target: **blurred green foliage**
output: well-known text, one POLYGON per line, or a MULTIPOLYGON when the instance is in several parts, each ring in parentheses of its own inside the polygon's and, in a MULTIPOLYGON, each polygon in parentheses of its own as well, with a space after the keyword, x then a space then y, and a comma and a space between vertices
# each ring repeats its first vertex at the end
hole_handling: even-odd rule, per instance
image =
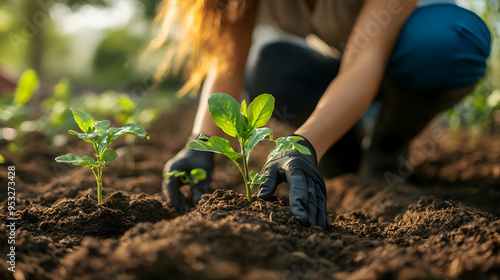
MULTIPOLYGON (((110 88, 131 89, 140 84, 146 89, 153 84, 153 75, 161 53, 144 54, 144 50, 153 36, 152 22, 159 0, 1 0, 0 5, 0 67, 7 68, 16 73, 21 73, 24 69, 33 68, 44 82, 54 84, 63 76, 70 79, 77 92, 87 89, 100 90, 110 88)), ((170 86, 181 83, 177 80, 169 80, 170 86)))
POLYGON ((34 130, 35 128, 30 120, 28 120, 29 108, 27 104, 32 97, 34 92, 38 89, 40 84, 38 76, 34 70, 30 69, 24 71, 20 78, 15 92, 11 95, 5 95, 1 101, 0 99, 0 123, 1 135, 0 139, 4 138, 8 141, 11 141, 8 149, 20 156, 22 155, 21 142, 25 134, 34 130))
POLYGON ((135 53, 144 46, 145 42, 144 38, 133 36, 125 30, 121 29, 109 33, 101 42, 97 47, 93 62, 92 70, 94 78, 94 83, 107 84, 107 83, 120 84, 124 81, 128 81, 134 78, 134 72, 133 65, 137 64, 136 58, 134 56, 135 53))
MULTIPOLYGON (((170 95, 166 95, 161 92, 152 93, 148 96, 138 96, 132 97, 126 94, 110 90, 100 94, 90 93, 75 97, 68 78, 63 78, 53 87, 52 94, 39 102, 29 102, 40 87, 38 76, 34 70, 28 69, 22 74, 15 92, 5 95, 0 101, 0 140, 6 140, 11 151, 17 153, 20 157, 22 153, 22 143, 24 135, 29 132, 38 131, 46 135, 53 144, 57 146, 66 144, 65 132, 75 125, 71 112, 68 108, 77 106, 100 118, 110 119, 119 124, 136 123, 148 129, 159 116, 161 111, 171 109, 178 102, 170 95)), ((126 141, 129 146, 133 147, 135 139, 126 137, 126 141)))
MULTIPOLYGON (((110 119, 122 125, 129 123, 136 123, 148 129, 154 120, 156 120, 159 116, 160 109, 164 108, 168 108, 171 106, 160 106, 145 102, 136 101, 128 95, 111 90, 109 90, 97 95, 98 94, 87 94, 81 97, 79 100, 80 107, 91 114, 103 118, 110 119)), ((153 99, 160 101, 157 97, 153 99)))
POLYGON ((5 95, 3 99, 0 102, 0 106, 2 114, 0 114, 0 123, 8 124, 13 128, 18 129, 21 127, 22 123, 26 121, 28 114, 28 108, 26 104, 32 97, 34 92, 37 90, 40 84, 38 77, 35 71, 31 69, 28 69, 22 74, 15 92, 11 95, 5 95))
POLYGON ((53 87, 53 95, 43 100, 40 105, 40 110, 44 115, 38 120, 37 130, 43 131, 51 140, 58 134, 74 126, 71 113, 68 109, 73 103, 73 95, 69 80, 68 78, 63 78, 53 87))
MULTIPOLYGON (((0 67, 8 68, 19 74, 25 69, 33 68, 46 85, 57 84, 56 89, 42 85, 40 97, 47 98, 38 109, 47 116, 40 122, 52 128, 55 135, 59 128, 64 129, 69 112, 62 109, 67 105, 82 100, 89 103, 99 102, 102 111, 93 113, 114 115, 116 110, 111 99, 116 96, 104 90, 111 89, 136 96, 133 100, 138 103, 138 109, 152 107, 163 110, 168 107, 173 97, 163 103, 153 100, 166 93, 173 95, 181 83, 180 77, 173 77, 165 83, 166 87, 151 92, 153 73, 164 55, 162 51, 144 55, 144 49, 153 36, 152 20, 160 0, 1 0, 0 5, 0 67), (78 29, 72 25, 83 25, 78 29), (138 92, 149 92, 146 96, 138 92), (75 28, 69 31, 69 24, 75 28), (105 91, 100 95, 93 93, 105 91), (89 13, 97 17, 88 17, 89 13), (88 25, 95 21, 97 25, 88 25), (60 79, 67 76, 67 80, 60 79)), ((457 0, 459 4, 472 10, 481 16, 487 23, 491 31, 493 39, 492 50, 486 75, 473 92, 460 104, 446 113, 450 126, 457 129, 466 124, 479 131, 487 127, 493 113, 498 108, 498 104, 493 104, 496 99, 489 96, 500 89, 500 0, 457 0)))
POLYGON ((456 106, 445 113, 445 117, 449 124, 451 130, 456 131, 464 126, 468 126, 474 138, 475 138, 489 126, 494 127, 500 124, 496 124, 493 115, 495 111, 500 109, 500 73, 500 0, 463 0, 459 2, 479 15, 480 15, 489 27, 492 37, 492 44, 490 57, 488 63, 488 68, 485 76, 478 84, 472 93, 456 106))

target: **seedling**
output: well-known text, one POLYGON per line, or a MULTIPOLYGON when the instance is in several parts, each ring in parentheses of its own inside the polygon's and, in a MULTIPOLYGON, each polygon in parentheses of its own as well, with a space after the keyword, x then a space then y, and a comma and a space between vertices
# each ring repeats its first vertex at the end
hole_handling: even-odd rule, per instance
POLYGON ((245 99, 241 104, 229 95, 221 93, 215 93, 208 98, 209 110, 216 125, 220 127, 224 132, 230 136, 237 138, 240 145, 240 152, 236 152, 230 145, 229 140, 216 136, 209 137, 202 135, 196 140, 190 141, 187 146, 193 149, 203 151, 209 151, 222 154, 228 157, 238 168, 244 180, 246 186, 248 201, 252 201, 251 193, 254 185, 264 183, 266 178, 263 173, 269 163, 282 152, 288 150, 293 150, 298 151, 304 154, 311 155, 309 149, 296 142, 304 139, 299 136, 287 136, 273 140, 273 131, 269 128, 263 127, 271 118, 274 107, 275 100, 273 96, 269 94, 263 94, 258 96, 247 107, 245 99), (276 146, 271 150, 260 172, 250 171, 248 165, 251 152, 258 143, 266 139, 275 142, 276 146), (243 166, 243 170, 237 160, 242 157, 243 166))
POLYGON ((200 168, 195 168, 197 169, 192 169, 189 173, 189 175, 187 172, 183 171, 174 170, 168 173, 164 174, 163 178, 178 177, 180 180, 182 184, 191 186, 191 188, 195 187, 199 182, 207 178, 207 174, 205 170, 200 168))
POLYGON ((109 166, 110 162, 118 157, 118 155, 115 150, 108 146, 119 137, 125 135, 132 135, 149 139, 149 136, 142 126, 133 123, 127 124, 120 128, 110 127, 110 122, 106 120, 95 122, 92 116, 84 112, 71 108, 72 113, 75 121, 83 133, 72 130, 67 131, 69 134, 76 135, 81 139, 92 145, 95 150, 94 158, 87 156, 76 156, 70 153, 65 155, 60 156, 55 159, 57 162, 68 163, 78 166, 83 166, 91 169, 96 179, 98 194, 98 203, 102 203, 102 167, 109 166))
POLYGON ((26 105, 28 101, 32 98, 33 94, 39 87, 39 80, 35 70, 29 69, 24 71, 18 83, 15 93, 12 95, 8 95, 2 100, 0 100, 0 123, 4 123, 8 126, 1 130, 7 129, 8 133, 2 133, 7 141, 12 141, 9 145, 9 150, 18 154, 19 156, 22 155, 21 142, 25 134, 35 129, 34 122, 27 120, 29 111, 26 105), (8 138, 4 136, 8 134, 8 138))
MULTIPOLYGON (((94 94, 85 95, 81 100, 85 109, 91 114, 100 118, 111 118, 122 126, 128 123, 137 123, 147 130, 152 124, 159 116, 159 110, 153 107, 147 106, 144 104, 148 102, 136 102, 131 98, 128 95, 109 90, 98 95, 94 94)), ((126 158, 126 165, 128 169, 135 169, 135 146, 136 138, 129 134, 125 139, 126 146, 118 149, 118 154, 125 154, 126 158)))
MULTIPOLYGON (((124 94, 120 94, 117 99, 118 101, 117 107, 118 111, 114 115, 114 119, 121 124, 132 123, 138 123, 147 128, 152 124, 152 122, 158 118, 159 114, 157 110, 153 108, 139 108, 136 104, 131 98, 124 94)), ((134 153, 135 147, 135 142, 136 138, 131 135, 125 136, 126 148, 127 167, 132 170, 135 166, 135 157, 134 153)))
POLYGON ((492 134, 495 128, 494 117, 495 111, 500 109, 500 90, 491 91, 491 89, 486 87, 480 83, 478 87, 459 104, 445 112, 444 118, 448 121, 451 141, 456 141, 460 128, 467 126, 470 134, 469 145, 473 148, 477 145, 482 132, 491 124, 492 134))
POLYGON ((53 96, 50 97, 43 100, 40 105, 40 110, 45 114, 38 121, 40 130, 44 132, 55 145, 62 145, 65 141, 56 141, 56 139, 66 139, 63 137, 56 137, 57 135, 73 126, 74 122, 70 111, 66 110, 73 103, 72 96, 72 92, 69 79, 63 78, 53 87, 53 96))

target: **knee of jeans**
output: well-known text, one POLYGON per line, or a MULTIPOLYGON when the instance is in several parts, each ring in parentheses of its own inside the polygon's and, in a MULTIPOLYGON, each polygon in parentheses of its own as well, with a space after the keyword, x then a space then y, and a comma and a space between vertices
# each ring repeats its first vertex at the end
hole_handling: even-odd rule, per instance
POLYGON ((245 87, 250 94, 256 89, 266 88, 270 86, 279 79, 280 74, 287 68, 293 68, 294 66, 289 64, 298 64, 297 60, 300 60, 301 56, 297 55, 301 48, 305 48, 298 43, 286 41, 269 43, 259 46, 252 47, 247 62, 245 70, 245 87))
POLYGON ((402 85, 414 89, 425 89, 440 90, 456 88, 474 84, 484 75, 486 68, 486 61, 490 52, 491 36, 487 27, 479 17, 471 12, 454 5, 436 5, 432 11, 429 7, 422 11, 417 10, 408 21, 403 29, 387 68, 387 75, 402 85))

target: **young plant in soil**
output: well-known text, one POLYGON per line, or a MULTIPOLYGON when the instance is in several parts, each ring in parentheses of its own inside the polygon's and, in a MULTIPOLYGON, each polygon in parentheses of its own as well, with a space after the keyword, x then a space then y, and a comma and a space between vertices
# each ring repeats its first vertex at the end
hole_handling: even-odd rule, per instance
POLYGON ((32 97, 34 93, 39 87, 40 84, 39 79, 35 71, 31 69, 28 69, 21 74, 15 93, 6 95, 0 102, 0 127, 4 135, 10 135, 5 137, 7 141, 11 141, 8 146, 9 150, 15 153, 19 156, 22 156, 22 140, 25 134, 34 130, 35 130, 34 121, 28 120, 29 112, 27 104, 32 97))
POLYGON ((241 104, 229 95, 221 93, 215 93, 208 98, 209 110, 216 125, 220 127, 224 132, 230 136, 237 138, 240 145, 240 152, 236 152, 230 145, 229 140, 216 136, 209 137, 202 135, 196 140, 190 141, 187 146, 196 150, 213 152, 223 154, 236 164, 244 180, 246 186, 248 201, 252 201, 251 193, 253 186, 265 182, 266 177, 263 174, 268 164, 278 155, 282 152, 288 150, 294 150, 310 156, 310 150, 297 142, 304 139, 299 136, 287 136, 273 140, 273 131, 269 128, 263 127, 269 120, 273 114, 275 100, 273 96, 269 94, 262 94, 257 97, 247 107, 245 99, 241 104), (276 146, 271 150, 260 172, 250 171, 248 164, 251 152, 258 143, 263 140, 267 140, 275 142, 276 146), (243 169, 237 161, 241 157, 242 159, 243 169))
MULTIPOLYGON (((91 114, 100 118, 108 119, 112 119, 120 125, 124 125, 128 123, 135 123, 140 125, 147 130, 159 116, 159 112, 157 108, 148 105, 148 102, 138 102, 127 95, 110 90, 97 95, 89 94, 81 98, 82 108, 91 114)), ((126 158, 126 167, 131 170, 135 168, 135 156, 139 151, 136 149, 135 144, 137 138, 131 135, 127 135, 124 140, 126 145, 117 149, 118 154, 124 154, 126 158)), ((142 101, 146 101, 144 98, 142 101)))
POLYGON ((66 144, 66 135, 62 136, 61 133, 74 125, 74 122, 70 111, 66 110, 73 102, 73 95, 69 79, 63 77, 53 88, 53 94, 51 97, 44 99, 41 103, 39 108, 44 115, 37 121, 39 129, 50 139, 53 145, 60 146, 66 144))
POLYGON ((189 174, 187 172, 183 171, 174 170, 168 173, 164 174, 163 178, 178 177, 180 180, 182 184, 191 186, 191 188, 195 187, 199 182, 205 179, 206 179, 207 175, 206 171, 204 169, 200 168, 195 168, 190 171, 189 174))
POLYGON ((118 128, 110 127, 110 122, 106 120, 96 122, 90 115, 84 112, 71 108, 72 113, 75 121, 83 133, 79 133, 73 130, 69 130, 68 133, 77 136, 86 142, 91 144, 95 150, 94 158, 87 156, 76 156, 70 153, 65 155, 60 156, 55 159, 57 162, 68 163, 78 166, 83 166, 91 169, 96 179, 98 194, 98 203, 102 203, 102 167, 109 166, 110 162, 118 157, 118 155, 115 150, 108 146, 120 136, 131 135, 149 139, 149 135, 141 125, 131 123, 118 128))
MULTIPOLYGON (((138 123, 146 128, 150 127, 153 121, 157 119, 159 115, 158 111, 154 108, 139 108, 135 102, 128 96, 124 94, 120 94, 118 98, 117 111, 114 115, 114 120, 123 125, 127 123, 138 123)), ((135 154, 134 156, 135 144, 136 138, 131 135, 127 135, 125 138, 126 146, 126 150, 127 168, 132 169, 135 167, 135 154)))

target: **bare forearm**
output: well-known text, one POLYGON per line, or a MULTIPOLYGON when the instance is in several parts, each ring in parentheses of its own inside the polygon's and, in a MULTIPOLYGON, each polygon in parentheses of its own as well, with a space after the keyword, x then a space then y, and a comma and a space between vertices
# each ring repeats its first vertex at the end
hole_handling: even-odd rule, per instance
POLYGON ((384 74, 385 68, 401 30, 404 24, 414 10, 418 1, 408 0, 403 0, 396 2, 381 0, 366 1, 355 24, 353 31, 348 40, 344 54, 339 74, 327 89, 310 117, 296 132, 309 140, 316 150, 318 160, 322 157, 329 147, 345 134, 363 114, 373 100, 377 93, 384 74), (373 16, 381 13, 390 14, 390 23, 384 27, 383 31, 368 37, 366 32, 373 23, 378 21, 373 16))
POLYGON ((320 100, 315 110, 309 118, 295 133, 302 135, 311 142, 315 149, 319 161, 329 147, 344 135, 359 119, 370 105, 377 93, 384 72, 382 67, 378 67, 373 65, 364 68, 360 67, 350 67, 346 72, 341 72, 337 78, 329 86, 320 100))

